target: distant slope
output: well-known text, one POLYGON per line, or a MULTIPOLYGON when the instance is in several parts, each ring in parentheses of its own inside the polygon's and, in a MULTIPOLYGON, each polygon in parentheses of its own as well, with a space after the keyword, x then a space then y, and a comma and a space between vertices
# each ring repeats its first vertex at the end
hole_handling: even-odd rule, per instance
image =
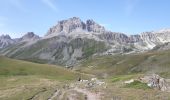
POLYGON ((87 60, 86 60, 79 65, 76 69, 77 70, 81 72, 89 73, 99 75, 97 76, 103 77, 113 75, 127 74, 140 73, 157 73, 164 76, 165 77, 170 77, 170 51, 168 50, 169 51, 156 52, 152 52, 136 54, 124 55, 119 55, 111 56, 113 55, 104 56, 100 56, 92 57, 87 60))
POLYGON ((33 75, 45 77, 54 78, 60 80, 70 80, 74 79, 79 75, 73 72, 71 72, 65 69, 61 68, 58 66, 43 64, 38 64, 24 61, 16 60, 0 56, 0 75, 5 76, 26 76, 33 75))
POLYGON ((7 47, 0 51, 1 53, 2 54, 11 58, 22 59, 35 62, 42 63, 63 64, 61 65, 74 65, 77 61, 78 60, 86 58, 96 53, 100 53, 107 50, 107 47, 104 42, 98 41, 96 41, 92 39, 88 39, 84 38, 85 39, 80 38, 70 39, 69 38, 64 36, 59 36, 61 37, 56 36, 56 37, 44 39, 42 39, 30 45, 24 46, 25 44, 24 42, 7 47))
POLYGON ((65 84, 67 84, 76 81, 80 76, 83 78, 88 78, 86 75, 82 74, 69 70, 63 68, 58 66, 52 65, 42 64, 38 64, 24 61, 18 60, 16 60, 0 56, 0 100, 49 100, 49 99, 55 92, 60 90, 60 89, 64 88, 65 84))

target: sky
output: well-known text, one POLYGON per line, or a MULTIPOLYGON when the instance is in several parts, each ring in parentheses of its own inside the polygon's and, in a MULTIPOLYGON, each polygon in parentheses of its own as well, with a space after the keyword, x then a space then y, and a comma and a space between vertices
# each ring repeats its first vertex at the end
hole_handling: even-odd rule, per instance
POLYGON ((9 34, 12 38, 20 37, 27 32, 33 32, 38 35, 43 36, 45 35, 49 28, 57 24, 58 21, 69 18, 74 17, 78 17, 85 21, 88 19, 92 19, 98 23, 102 25, 108 30, 115 32, 122 32, 129 35, 132 34, 138 34, 142 32, 158 30, 166 28, 170 28, 170 0, 0 0, 0 35, 5 34, 9 34))

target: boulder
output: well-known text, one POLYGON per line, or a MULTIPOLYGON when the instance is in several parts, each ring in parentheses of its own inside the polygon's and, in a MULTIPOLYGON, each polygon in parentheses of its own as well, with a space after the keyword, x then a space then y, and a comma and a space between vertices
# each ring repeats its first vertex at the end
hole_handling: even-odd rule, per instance
POLYGON ((134 82, 134 79, 132 79, 124 82, 125 84, 129 84, 134 82))
POLYGON ((141 82, 146 83, 147 83, 148 86, 152 88, 155 88, 162 91, 167 91, 168 89, 168 84, 165 79, 156 74, 152 74, 152 75, 145 76, 141 78, 140 79, 141 82))

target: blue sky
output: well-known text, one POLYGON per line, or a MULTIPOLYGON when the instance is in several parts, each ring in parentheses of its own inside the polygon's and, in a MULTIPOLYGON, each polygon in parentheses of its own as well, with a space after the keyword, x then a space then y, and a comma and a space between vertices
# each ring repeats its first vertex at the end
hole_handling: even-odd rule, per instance
POLYGON ((109 30, 116 32, 123 32, 127 34, 136 34, 140 33, 144 31, 149 31, 158 30, 164 28, 170 28, 170 0, 0 0, 0 34, 8 34, 14 37, 19 37, 27 32, 32 31, 41 36, 45 35, 47 31, 50 27, 54 25, 60 20, 69 18, 74 16, 79 17, 84 21, 88 19, 92 19, 104 26, 109 30))

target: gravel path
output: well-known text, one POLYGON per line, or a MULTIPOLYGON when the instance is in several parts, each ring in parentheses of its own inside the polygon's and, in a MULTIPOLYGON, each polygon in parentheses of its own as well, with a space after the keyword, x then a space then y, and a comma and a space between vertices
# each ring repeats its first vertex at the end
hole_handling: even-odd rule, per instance
POLYGON ((78 88, 74 88, 75 91, 85 94, 87 96, 87 100, 100 100, 100 95, 98 94, 93 93, 85 89, 78 88))

